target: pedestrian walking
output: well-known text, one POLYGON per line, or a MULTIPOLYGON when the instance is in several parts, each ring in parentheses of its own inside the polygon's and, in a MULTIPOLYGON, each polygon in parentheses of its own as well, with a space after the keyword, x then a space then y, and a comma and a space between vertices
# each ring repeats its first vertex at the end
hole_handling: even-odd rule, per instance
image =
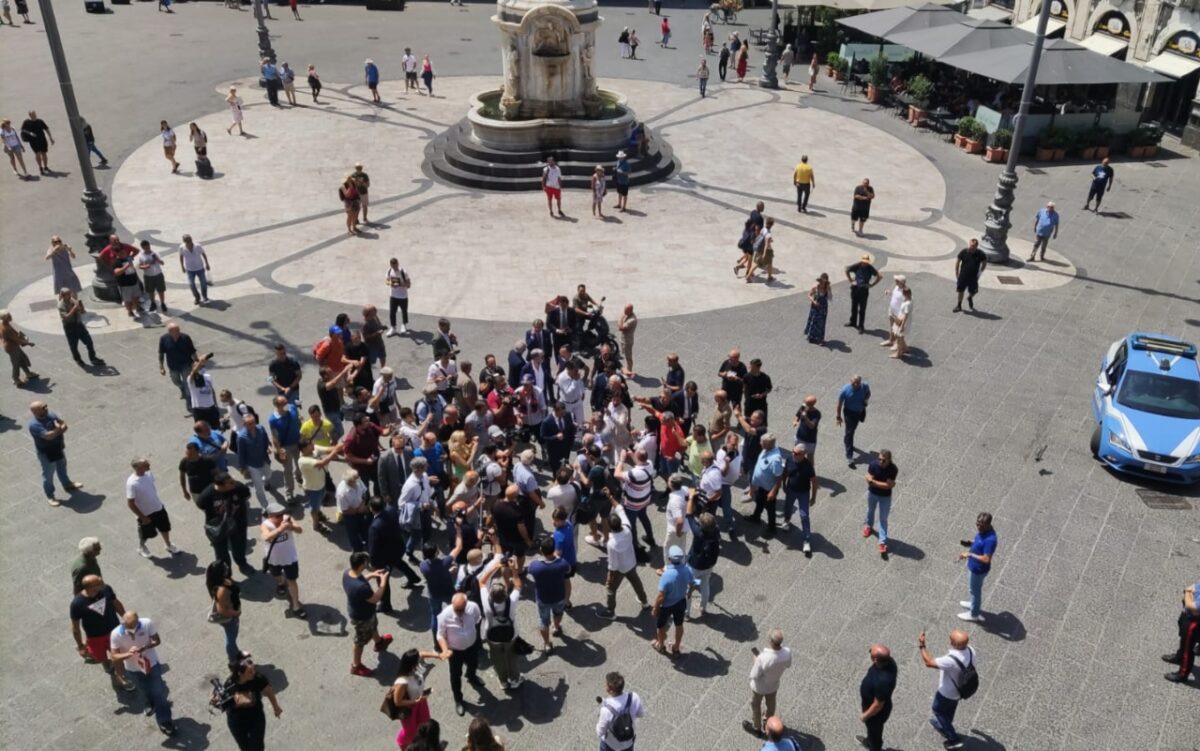
POLYGON ((98 167, 107 167, 108 161, 96 145, 94 133, 92 127, 85 119, 81 117, 80 122, 82 127, 85 143, 90 154, 95 154, 100 160, 98 167))
POLYGON ((269 435, 275 459, 281 464, 284 476, 287 502, 296 503, 295 483, 302 480, 298 464, 300 453, 299 449, 301 416, 296 404, 290 403, 283 395, 277 395, 273 401, 274 409, 268 419, 269 435))
POLYGON ((731 53, 728 45, 724 44, 720 50, 718 62, 718 74, 721 81, 724 82, 727 76, 729 61, 731 53))
POLYGON ((418 83, 417 70, 418 63, 416 56, 412 53, 410 48, 406 47, 402 59, 402 66, 405 76, 405 92, 407 93, 411 90, 415 90, 420 94, 420 88, 418 83))
POLYGON ((1093 199, 1096 203, 1094 210, 1098 214, 1104 193, 1111 191, 1115 177, 1115 169, 1111 166, 1109 157, 1104 157, 1100 164, 1094 167, 1091 173, 1092 180, 1083 210, 1088 210, 1093 199))
POLYGON ((72 481, 68 475, 64 435, 68 428, 66 423, 42 401, 35 401, 30 404, 31 417, 27 424, 41 468, 43 492, 50 506, 57 507, 62 504, 55 498, 53 480, 56 475, 63 490, 72 493, 82 488, 83 484, 72 481))
POLYGON ((432 689, 425 686, 425 679, 431 666, 422 664, 423 659, 440 659, 440 653, 436 651, 420 651, 414 648, 406 651, 400 656, 398 675, 392 687, 392 703, 401 711, 400 720, 401 725, 396 738, 396 744, 401 749, 407 749, 418 738, 418 729, 431 721, 428 699, 432 689))
POLYGON ((625 378, 631 378, 635 376, 635 372, 633 351, 636 331, 638 324, 638 318, 634 311, 634 304, 626 304, 618 323, 618 329, 621 335, 622 351, 624 355, 625 366, 622 372, 625 378))
POLYGON ((992 514, 983 511, 977 516, 976 525, 977 530, 973 540, 962 540, 961 544, 968 549, 960 553, 960 561, 965 559, 968 572, 968 586, 970 597, 968 601, 960 601, 960 606, 968 608, 966 612, 958 614, 958 619, 974 622, 982 622, 982 591, 984 580, 989 572, 997 545, 997 535, 992 525, 992 514))
POLYGON ((12 323, 12 314, 7 310, 0 310, 0 340, 3 344, 4 350, 10 359, 12 382, 18 387, 24 387, 28 382, 39 378, 39 374, 31 370, 31 362, 24 349, 36 345, 30 339, 12 323))
POLYGON ((863 537, 868 538, 875 533, 875 513, 878 508, 879 520, 878 534, 879 542, 879 552, 882 558, 887 559, 888 524, 892 503, 892 495, 899 469, 892 460, 892 451, 882 448, 878 458, 869 464, 866 476, 867 488, 867 507, 863 530, 863 537))
MULTIPOLYGON (((660 47, 664 48, 668 48, 671 35, 671 31, 668 18, 663 16, 660 25, 661 38, 660 47)), ((655 0, 656 7, 660 4, 661 0, 655 0)), ((658 13, 656 8, 656 15, 662 15, 658 13)))
POLYGON ((189 234, 184 234, 182 238, 182 243, 178 248, 181 271, 187 276, 189 287, 193 295, 195 304, 200 305, 210 302, 208 295, 209 277, 211 266, 203 245, 195 242, 189 234))
POLYGON ((172 164, 171 173, 177 173, 180 165, 175 159, 175 155, 177 144, 177 140, 175 132, 168 124, 166 120, 160 121, 160 132, 162 140, 163 150, 165 158, 172 164))
POLYGON ((807 213, 808 201, 812 191, 815 187, 815 176, 813 167, 809 163, 809 158, 806 154, 801 156, 801 160, 796 166, 793 173, 793 181, 797 194, 797 206, 798 212, 807 213))
POLYGON ((1200 647, 1200 601, 1196 598, 1200 592, 1200 580, 1194 584, 1184 589, 1181 602, 1182 607, 1178 620, 1179 646, 1176 652, 1164 654, 1162 658, 1164 662, 1177 665, 1180 669, 1165 674, 1165 679, 1174 683, 1186 683, 1195 663, 1195 656, 1200 647))
POLYGON ((342 582, 347 598, 347 612, 353 631, 351 675, 371 678, 376 672, 362 664, 363 648, 369 643, 373 643, 375 653, 382 655, 394 640, 392 634, 380 634, 378 628, 377 605, 385 593, 388 586, 389 574, 383 569, 368 571, 369 555, 361 550, 350 554, 348 569, 343 572, 342 582), (371 581, 376 584, 373 590, 371 581))
POLYGON ((869 219, 871 203, 875 197, 875 192, 868 178, 864 178, 862 182, 854 188, 851 213, 851 224, 852 232, 862 238, 865 222, 869 219), (857 221, 857 228, 854 226, 857 221))
POLYGON ((867 409, 871 394, 869 385, 864 382, 860 375, 854 374, 849 382, 839 392, 835 418, 838 426, 844 425, 844 445, 845 455, 851 469, 857 469, 854 441, 857 428, 860 423, 865 422, 867 409))
POLYGON ((481 610, 483 617, 481 635, 487 644, 490 661, 501 685, 507 692, 519 687, 524 680, 518 667, 519 657, 516 652, 517 639, 516 614, 521 599, 522 579, 514 561, 501 559, 498 565, 488 567, 477 580, 481 595, 481 610), (498 581, 493 579, 496 573, 501 575, 498 581))
POLYGON ((224 634, 227 664, 235 664, 242 654, 236 642, 240 627, 241 603, 240 586, 233 580, 229 564, 224 561, 217 560, 210 563, 206 569, 206 587, 212 604, 208 618, 210 622, 221 626, 224 634))
POLYGON ((829 304, 832 298, 831 284, 827 273, 822 273, 808 293, 808 298, 810 306, 804 332, 809 343, 821 345, 825 345, 825 331, 828 315, 829 304))
POLYGON ((12 127, 11 119, 5 118, 0 121, 0 140, 2 140, 4 153, 8 156, 13 173, 20 179, 26 179, 30 177, 23 159, 24 146, 21 141, 21 134, 12 127), (16 171, 19 164, 21 172, 16 171))
POLYGON ((795 444, 804 446, 809 460, 815 463, 815 454, 817 446, 818 429, 822 414, 816 407, 817 397, 813 395, 807 395, 797 410, 792 424, 795 429, 795 444))
POLYGON ((367 502, 367 491, 366 484, 361 482, 359 474, 355 469, 347 469, 337 487, 335 495, 339 515, 342 521, 351 550, 357 552, 366 551, 371 518, 371 514, 367 502))
POLYGON ((304 21, 300 16, 298 9, 298 0, 288 0, 290 8, 293 14, 294 20, 299 21, 304 21))
POLYGON ((421 78, 426 88, 428 95, 432 97, 432 83, 435 76, 430 57, 427 53, 423 56, 421 70, 421 78))
POLYGON ((276 694, 267 677, 258 672, 251 656, 247 653, 243 653, 229 665, 230 673, 222 687, 221 695, 228 698, 228 703, 223 707, 229 731, 240 751, 260 751, 265 747, 266 721, 263 703, 264 696, 271 705, 273 714, 278 719, 283 711, 277 700, 276 694))
POLYGON ((142 456, 131 461, 132 474, 127 478, 125 486, 125 495, 129 509, 136 517, 138 524, 138 553, 149 560, 152 556, 145 543, 149 540, 161 534, 167 552, 173 556, 182 552, 170 542, 171 521, 164 505, 158 494, 154 477, 150 470, 150 461, 142 456))
POLYGON ((378 87, 380 79, 380 72, 378 66, 369 58, 364 61, 364 69, 365 83, 371 93, 373 103, 380 103, 381 99, 378 91, 378 87))
POLYGON ((597 697, 600 707, 596 733, 600 740, 599 751, 633 751, 636 738, 636 720, 645 716, 645 708, 639 695, 632 691, 626 691, 625 680, 621 673, 613 671, 605 676, 606 698, 597 697))
POLYGON ((562 171, 553 156, 547 158, 546 165, 542 171, 541 187, 546 196, 547 203, 550 214, 553 218, 554 212, 554 205, 557 204, 560 217, 564 216, 561 206, 562 171))
POLYGON ((809 65, 808 73, 809 77, 808 84, 808 90, 811 92, 815 90, 815 86, 819 72, 819 62, 817 53, 814 52, 809 65))
POLYGON ((798 511, 800 519, 803 544, 802 551, 807 559, 812 557, 810 510, 817 500, 818 480, 805 443, 798 442, 792 449, 790 460, 786 467, 783 487, 784 495, 783 524, 785 528, 790 528, 793 511, 798 511))
POLYGON ((347 174, 338 189, 338 194, 343 203, 347 232, 352 236, 359 234, 359 214, 361 207, 360 196, 356 182, 351 174, 347 174))
POLYGON ((892 696, 896 687, 898 676, 898 668, 888 648, 881 644, 875 644, 870 647, 870 656, 871 664, 860 684, 860 720, 865 726, 866 735, 856 735, 855 739, 869 751, 883 751, 883 731, 892 710, 892 696))
MULTIPOLYGON (((907 287, 906 276, 898 274, 894 276, 894 286, 885 292, 888 297, 888 310, 887 337, 879 346, 893 348, 896 340, 892 330, 900 313, 900 308, 904 301, 904 291, 907 287)), ((961 291, 960 298, 961 303, 961 291)))
POLYGON ((706 90, 709 77, 709 71, 706 60, 703 56, 700 61, 699 66, 696 72, 696 76, 698 81, 700 96, 706 98, 706 90))
POLYGON ((167 325, 165 334, 160 337, 158 348, 158 362, 161 375, 169 375, 172 383, 177 387, 189 413, 191 412, 190 394, 187 384, 192 366, 198 358, 197 351, 190 336, 181 332, 179 325, 172 320, 167 325))
POLYGON ((111 656, 114 661, 123 661, 125 673, 145 694, 160 731, 168 737, 175 735, 176 729, 172 719, 171 706, 167 698, 167 688, 162 677, 163 668, 157 650, 161 643, 161 638, 153 621, 148 618, 140 618, 136 611, 128 610, 123 615, 120 624, 113 629, 110 635, 110 646, 111 656))
POLYGON ((604 198, 607 192, 607 180, 604 168, 601 164, 596 166, 590 179, 590 186, 592 198, 592 214, 594 218, 605 219, 602 211, 604 198))
POLYGON ((632 59, 638 59, 636 55, 637 47, 639 46, 640 42, 637 36, 636 29, 631 29, 629 36, 629 51, 630 49, 629 58, 632 59))
POLYGON ((782 486, 785 469, 784 457, 776 445, 776 437, 770 433, 766 433, 761 436, 762 450, 754 464, 751 479, 751 485, 755 505, 751 520, 760 525, 762 524, 762 512, 766 510, 768 527, 764 536, 768 538, 774 537, 777 528, 776 499, 782 486))
POLYGON ((902 359, 908 352, 908 340, 912 334, 912 319, 913 311, 912 292, 911 288, 905 288, 902 293, 903 298, 896 319, 892 326, 892 334, 894 342, 894 350, 890 356, 891 359, 902 359))
POLYGON ((621 50, 621 58, 625 59, 630 57, 629 34, 629 27, 624 27, 618 38, 618 42, 621 50))
POLYGON ((30 110, 27 118, 21 125, 21 139, 29 144, 30 149, 34 154, 40 174, 47 175, 51 173, 48 164, 48 148, 55 143, 53 136, 47 124, 42 119, 38 117, 36 111, 30 110))
POLYGON ((739 46, 736 55, 736 62, 737 82, 742 83, 748 70, 749 44, 743 44, 739 46))
POLYGON ((52 281, 55 292, 59 293, 64 287, 78 294, 82 289, 79 279, 72 267, 71 261, 76 257, 73 248, 63 242, 60 236, 55 235, 50 238, 50 246, 45 255, 45 259, 51 262, 53 273, 52 281))
POLYGON ((850 294, 851 302, 850 320, 847 326, 857 329, 859 334, 864 333, 866 311, 870 293, 870 288, 876 285, 882 278, 878 271, 874 266, 872 256, 868 253, 864 253, 860 258, 859 262, 846 267, 845 275, 851 286, 850 294))
POLYGON ((96 354, 93 341, 82 319, 85 309, 83 303, 74 291, 67 287, 63 287, 59 292, 58 309, 63 328, 72 356, 76 363, 82 365, 83 361, 78 349, 81 342, 87 350, 90 363, 94 366, 102 366, 105 362, 96 354))
MULTIPOLYGON (((281 63, 279 73, 281 84, 288 102, 292 107, 297 105, 295 93, 295 72, 286 61, 281 63)), ((295 0, 291 0, 293 9, 295 13, 295 0)), ((297 16, 297 20, 300 20, 297 16)))
POLYGON ((76 594, 82 589, 84 577, 89 575, 102 576, 101 568, 97 560, 103 548, 98 537, 83 537, 78 544, 79 555, 71 565, 72 595, 76 594))
POLYGON ((134 258, 136 266, 142 273, 142 284, 150 303, 149 308, 151 312, 158 311, 160 302, 163 314, 168 313, 165 298, 166 285, 163 270, 164 263, 162 259, 151 247, 149 241, 143 239, 140 243, 140 253, 134 258), (154 298, 156 293, 158 297, 158 303, 154 298))
POLYGON ((322 89, 322 86, 319 74, 314 64, 307 65, 307 81, 310 87, 311 96, 314 103, 320 103, 318 98, 322 89))
POLYGON ((660 577, 657 594, 652 609, 652 614, 656 620, 656 635, 652 642, 653 648, 661 654, 667 654, 665 643, 669 621, 674 623, 674 641, 670 649, 671 656, 679 656, 681 652, 681 644, 684 633, 684 619, 687 611, 688 595, 695 580, 694 574, 686 562, 684 551, 680 546, 671 546, 667 551, 667 565, 659 571, 660 577))
POLYGON ((236 87, 230 87, 226 96, 225 101, 230 110, 232 120, 231 124, 227 129, 227 133, 231 135, 234 128, 238 129, 240 135, 245 135, 243 128, 243 100, 238 96, 236 87))
POLYGON ((918 646, 921 658, 926 667, 939 670, 939 683, 932 702, 932 716, 929 722, 944 739, 943 746, 948 751, 962 748, 964 744, 954 727, 953 722, 959 702, 973 695, 978 686, 978 678, 976 672, 976 652, 969 644, 968 633, 955 629, 949 634, 950 648, 946 654, 935 659, 927 649, 925 633, 921 632, 918 638, 918 646))
POLYGON ((449 662, 450 682, 456 713, 460 717, 466 715, 462 690, 462 678, 465 667, 466 679, 479 690, 484 684, 477 674, 480 647, 479 640, 479 629, 483 618, 480 606, 468 599, 467 593, 459 592, 453 595, 451 603, 442 610, 437 619, 437 639, 440 649, 440 658, 449 662))
POLYGON ((306 618, 307 614, 300 601, 298 585, 299 559, 295 536, 304 531, 278 502, 273 502, 266 507, 260 527, 262 541, 267 547, 264 559, 265 566, 276 582, 275 597, 288 597, 290 607, 286 613, 289 617, 306 618))
POLYGON ((1030 256, 1027 260, 1031 262, 1040 254, 1039 260, 1045 261, 1045 255, 1050 239, 1057 239, 1060 222, 1060 218, 1053 201, 1049 201, 1046 206, 1038 211, 1035 217, 1034 226, 1035 237, 1032 251, 1030 256))
POLYGON ((702 24, 702 47, 705 54, 712 54, 715 40, 712 24, 708 14, 705 14, 702 24))
POLYGON ((614 183, 616 187, 618 198, 614 208, 623 213, 627 211, 628 194, 632 167, 624 150, 619 150, 616 155, 617 162, 614 168, 614 183))
POLYGON ((226 472, 220 471, 212 475, 211 484, 197 493, 193 487, 191 495, 193 502, 204 515, 204 532, 214 550, 214 558, 230 567, 235 563, 242 574, 247 577, 253 576, 257 570, 249 562, 246 555, 249 520, 249 505, 250 491, 245 484, 237 481, 226 472))
POLYGON ((768 631, 767 644, 761 651, 753 647, 754 661, 749 675, 751 692, 751 720, 743 721, 742 727, 752 735, 758 738, 766 738, 766 729, 762 710, 764 702, 766 707, 766 718, 776 718, 777 694, 780 687, 783 673, 792 666, 793 660, 790 648, 783 646, 784 635, 782 629, 774 628, 768 631))
POLYGON ((650 604, 637 570, 638 563, 635 550, 634 532, 624 509, 608 489, 604 488, 601 493, 609 499, 612 509, 609 518, 609 531, 606 549, 608 571, 606 583, 606 607, 598 612, 601 618, 615 619, 616 594, 622 582, 628 580, 643 609, 650 609, 650 604))
POLYGON ((115 685, 126 691, 134 691, 135 687, 125 674, 124 663, 111 658, 111 634, 120 624, 120 620, 126 612, 123 604, 117 597, 112 588, 105 583, 99 574, 89 574, 82 577, 69 606, 69 614, 77 652, 87 664, 101 664, 105 672, 111 675, 115 685))
POLYGON ((253 414, 245 414, 243 418, 243 428, 237 432, 236 461, 243 477, 252 481, 258 502, 264 508, 268 506, 266 492, 270 470, 270 440, 266 430, 259 426, 257 416, 253 414))
POLYGON ((978 239, 972 238, 969 242, 967 248, 960 250, 956 258, 955 271, 957 283, 957 302, 953 312, 961 312, 964 292, 967 294, 967 302, 971 310, 975 310, 973 302, 974 296, 978 293, 979 281, 987 265, 987 258, 985 253, 978 248, 978 239))

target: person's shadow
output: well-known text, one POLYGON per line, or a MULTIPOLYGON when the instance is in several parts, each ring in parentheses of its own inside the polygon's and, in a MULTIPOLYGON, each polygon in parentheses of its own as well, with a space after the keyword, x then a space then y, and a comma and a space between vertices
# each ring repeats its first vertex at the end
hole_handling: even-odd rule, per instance
POLYGON ((304 603, 303 607, 306 612, 310 636, 327 637, 344 637, 348 635, 346 617, 337 609, 326 605, 313 603, 304 603))
POLYGON ((998 613, 986 613, 982 622, 978 625, 987 633, 998 636, 1007 641, 1014 642, 1024 641, 1026 634, 1026 630, 1021 620, 1013 613, 1005 611, 998 613))
POLYGON ((176 734, 164 740, 161 744, 163 748, 176 749, 182 751, 201 750, 210 748, 208 736, 212 726, 187 717, 177 717, 173 719, 176 730, 176 734))

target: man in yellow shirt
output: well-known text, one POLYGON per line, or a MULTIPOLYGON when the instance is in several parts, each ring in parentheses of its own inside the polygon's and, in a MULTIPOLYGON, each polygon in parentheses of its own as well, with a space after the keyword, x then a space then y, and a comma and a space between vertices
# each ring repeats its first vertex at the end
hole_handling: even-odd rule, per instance
POLYGON ((815 188, 815 181, 814 170, 808 163, 808 155, 802 155, 801 161, 794 170, 793 181, 797 191, 797 206, 798 212, 807 213, 807 204, 811 190, 815 188))
POLYGON ((302 422, 300 428, 300 436, 302 440, 311 441, 315 446, 327 448, 333 445, 334 440, 333 425, 331 421, 323 416, 320 407, 315 404, 308 408, 309 418, 302 422))

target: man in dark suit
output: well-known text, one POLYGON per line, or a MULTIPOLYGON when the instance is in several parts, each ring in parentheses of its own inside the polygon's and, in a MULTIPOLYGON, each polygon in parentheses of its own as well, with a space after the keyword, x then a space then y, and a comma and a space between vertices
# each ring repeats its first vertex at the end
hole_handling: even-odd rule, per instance
POLYGON ((524 337, 526 345, 526 352, 531 352, 536 349, 539 349, 548 356, 555 352, 554 341, 553 337, 550 331, 546 328, 544 323, 541 319, 533 320, 531 329, 526 331, 524 337))
POLYGON ((562 464, 568 462, 575 435, 575 424, 562 401, 554 403, 553 414, 542 422, 540 428, 542 443, 546 451, 550 472, 556 471, 562 464))
POLYGON ((409 463, 412 457, 411 452, 406 446, 406 437, 398 431, 390 436, 390 448, 381 454, 377 466, 377 493, 387 504, 393 506, 397 504, 403 484, 407 478, 409 463))
POLYGON ((448 354, 453 358, 459 349, 457 337, 450 330, 451 325, 449 319, 441 318, 437 324, 438 330, 434 335, 432 343, 435 360, 444 354, 448 354))
POLYGON ((553 381, 549 361, 543 350, 539 349, 528 349, 529 359, 523 367, 521 373, 523 383, 526 374, 534 379, 534 383, 542 393, 548 404, 553 400, 553 381))
POLYGON ((570 307, 568 298, 564 295, 558 297, 557 302, 547 313, 546 324, 553 337, 553 343, 555 351, 562 346, 570 346, 574 324, 573 312, 570 307))
POLYGON ((679 420, 685 434, 690 434, 693 423, 699 410, 698 385, 693 381, 687 381, 681 391, 677 391, 671 396, 671 410, 679 420))
MULTIPOLYGON (((405 577, 407 581, 402 587, 406 589, 414 589, 422 585, 422 581, 415 571, 403 560, 404 541, 398 517, 398 507, 394 504, 385 504, 381 498, 373 498, 368 505, 373 517, 368 529, 367 550, 373 570, 383 569, 390 572, 392 568, 398 569, 405 577)), ((388 613, 393 612, 390 587, 386 587, 378 608, 380 612, 388 613)))
POLYGON ((520 386, 522 370, 525 365, 525 359, 526 345, 524 341, 518 341, 513 348, 508 354, 508 367, 507 380, 510 388, 515 389, 520 386))

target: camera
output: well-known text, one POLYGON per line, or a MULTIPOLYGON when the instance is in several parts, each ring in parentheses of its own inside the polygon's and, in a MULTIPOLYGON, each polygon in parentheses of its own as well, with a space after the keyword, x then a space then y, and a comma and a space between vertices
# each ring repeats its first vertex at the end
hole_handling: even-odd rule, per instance
POLYGON ((210 682, 212 686, 212 693, 210 699, 210 705, 220 711, 224 712, 233 706, 234 702, 234 697, 227 684, 222 683, 218 678, 210 678, 210 682))

